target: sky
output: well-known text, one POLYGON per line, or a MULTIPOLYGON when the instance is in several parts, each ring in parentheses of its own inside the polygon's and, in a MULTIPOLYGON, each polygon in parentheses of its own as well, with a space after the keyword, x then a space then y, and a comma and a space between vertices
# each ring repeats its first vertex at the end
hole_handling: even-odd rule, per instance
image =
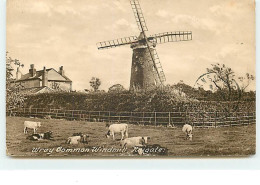
MULTIPOLYGON (((6 36, 7 43, 6 47, 10 57, 18 59, 26 66, 20 70, 23 74, 28 73, 30 64, 34 64, 37 70, 41 70, 44 66, 58 70, 60 66, 64 66, 65 73, 73 82, 73 90, 91 89, 89 83, 91 77, 99 77, 102 83, 100 88, 106 90, 114 84, 122 84, 125 88, 129 89, 132 54, 132 49, 128 45, 99 51, 95 43, 130 36, 138 36, 139 32, 130 4, 129 0, 7 0, 7 19, 6 36)), ((192 31, 193 40, 186 42, 171 42, 157 45, 156 49, 160 58, 166 78, 166 84, 174 84, 182 80, 186 83, 193 86, 197 78, 202 74, 214 63, 222 63, 232 68, 238 77, 249 73, 255 75, 255 9, 253 0, 139 0, 148 29, 146 35, 174 31, 192 31)), ((255 81, 249 85, 249 90, 255 90, 255 81)))

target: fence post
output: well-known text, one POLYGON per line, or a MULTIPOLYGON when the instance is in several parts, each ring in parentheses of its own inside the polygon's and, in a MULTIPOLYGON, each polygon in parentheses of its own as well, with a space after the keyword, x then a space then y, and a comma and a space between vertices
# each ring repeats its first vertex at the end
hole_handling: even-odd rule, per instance
POLYGON ((239 125, 240 125, 240 121, 238 117, 238 112, 236 112, 236 124, 239 125))
POLYGON ((216 122, 217 116, 217 111, 215 111, 215 128, 217 128, 217 120, 216 122))
POLYGON ((250 115, 249 110, 247 115, 248 119, 248 126, 250 124, 250 120, 249 113, 250 115))
POLYGON ((168 122, 169 120, 169 126, 171 126, 171 122, 170 117, 171 119, 171 114, 170 111, 168 116, 169 116, 168 122))
POLYGON ((185 115, 185 123, 188 123, 187 113, 187 109, 186 108, 185 115))
POLYGON ((204 117, 203 113, 202 115, 202 120, 203 126, 205 129, 204 117))
POLYGON ((144 116, 145 113, 143 111, 142 117, 142 121, 143 125, 145 125, 144 116))
MULTIPOLYGON (((232 125, 230 112, 229 114, 229 115, 228 119, 229 117, 230 128, 232 125)), ((232 116, 233 116, 233 115, 232 114, 232 116)))
POLYGON ((155 114, 155 127, 157 125, 156 116, 156 111, 155 114))

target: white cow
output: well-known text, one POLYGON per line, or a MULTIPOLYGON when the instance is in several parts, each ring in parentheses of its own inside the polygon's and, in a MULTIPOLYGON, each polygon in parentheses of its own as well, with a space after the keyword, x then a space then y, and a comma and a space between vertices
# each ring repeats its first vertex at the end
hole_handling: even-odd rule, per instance
POLYGON ((133 137, 124 139, 121 143, 122 147, 131 148, 133 148, 137 146, 139 147, 140 146, 145 146, 143 145, 148 143, 148 139, 150 139, 150 137, 149 136, 145 137, 139 136, 137 137, 133 137))
POLYGON ((24 124, 24 132, 26 135, 28 131, 26 130, 29 128, 34 130, 34 135, 36 132, 38 127, 41 127, 41 122, 27 121, 25 121, 24 124))
POLYGON ((127 139, 128 137, 128 125, 126 124, 113 124, 109 126, 109 129, 106 135, 107 139, 108 138, 112 135, 114 141, 115 137, 115 133, 121 133, 122 137, 121 138, 122 141, 125 135, 127 139))
POLYGON ((185 124, 182 129, 182 130, 186 135, 186 139, 192 140, 193 135, 192 132, 192 126, 188 124, 185 124))
POLYGON ((89 143, 87 141, 87 137, 90 137, 87 135, 82 135, 84 134, 75 136, 68 137, 68 138, 66 142, 68 144, 74 144, 75 145, 81 143, 79 142, 85 143, 89 143))
POLYGON ((69 144, 79 144, 80 140, 81 140, 81 136, 71 136, 70 138, 69 136, 66 143, 69 144))

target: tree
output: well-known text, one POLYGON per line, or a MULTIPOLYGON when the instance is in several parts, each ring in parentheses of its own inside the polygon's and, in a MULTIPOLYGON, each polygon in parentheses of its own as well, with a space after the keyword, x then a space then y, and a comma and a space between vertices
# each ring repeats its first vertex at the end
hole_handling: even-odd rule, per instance
POLYGON ((21 93, 21 89, 24 87, 20 84, 14 83, 15 79, 13 79, 13 74, 14 68, 13 70, 13 65, 20 67, 23 67, 24 65, 20 63, 20 61, 16 59, 12 59, 11 57, 8 57, 8 51, 6 54, 6 108, 9 112, 10 110, 10 115, 12 115, 12 109, 19 108, 17 107, 22 107, 24 102, 25 98, 24 94, 21 93))
POLYGON ((199 80, 204 84, 208 84, 210 89, 217 95, 219 96, 219 100, 222 101, 237 101, 237 105, 232 107, 225 108, 226 111, 235 110, 237 110, 239 102, 245 91, 245 90, 249 85, 252 80, 254 80, 254 76, 247 73, 245 77, 240 77, 236 78, 234 71, 229 67, 225 66, 225 64, 221 64, 217 63, 218 64, 212 64, 212 68, 207 68, 207 72, 203 74, 196 80, 195 85, 199 85, 199 80))
POLYGON ((94 92, 97 92, 101 84, 101 80, 99 78, 93 77, 92 77, 89 83, 91 84, 89 85, 93 88, 94 92))

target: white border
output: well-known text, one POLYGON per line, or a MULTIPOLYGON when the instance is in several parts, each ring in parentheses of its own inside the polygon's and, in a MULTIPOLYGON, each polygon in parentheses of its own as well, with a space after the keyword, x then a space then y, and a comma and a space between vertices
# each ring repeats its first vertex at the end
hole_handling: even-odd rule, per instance
MULTIPOLYGON (((156 170, 163 169, 187 169, 191 170, 196 169, 232 169, 236 170, 241 169, 260 169, 259 142, 259 127, 257 123, 257 148, 255 156, 244 158, 229 158, 201 159, 197 158, 189 159, 143 159, 145 160, 137 159, 88 159, 90 160, 82 159, 38 159, 14 158, 6 157, 5 150, 5 134, 6 130, 5 123, 5 47, 6 49, 5 43, 6 39, 5 36, 6 28, 5 30, 6 22, 6 0, 0 0, 0 72, 0 107, 1 105, 0 114, 0 170, 3 169, 52 169, 68 170, 79 169, 133 169, 137 170, 146 169, 156 170)), ((257 33, 259 33, 260 28, 260 23, 258 18, 260 17, 260 0, 256 0, 257 33)), ((257 46, 256 54, 256 60, 259 61, 260 55, 260 50, 257 46)), ((257 103, 259 100, 259 83, 257 84, 257 103)), ((260 42, 259 34, 255 36, 258 46, 260 42)), ((256 74, 260 71, 258 62, 256 62, 257 69, 256 74)), ((257 104, 257 115, 259 115, 259 104, 257 104)), ((256 75, 257 82, 259 82, 259 77, 256 75)))

